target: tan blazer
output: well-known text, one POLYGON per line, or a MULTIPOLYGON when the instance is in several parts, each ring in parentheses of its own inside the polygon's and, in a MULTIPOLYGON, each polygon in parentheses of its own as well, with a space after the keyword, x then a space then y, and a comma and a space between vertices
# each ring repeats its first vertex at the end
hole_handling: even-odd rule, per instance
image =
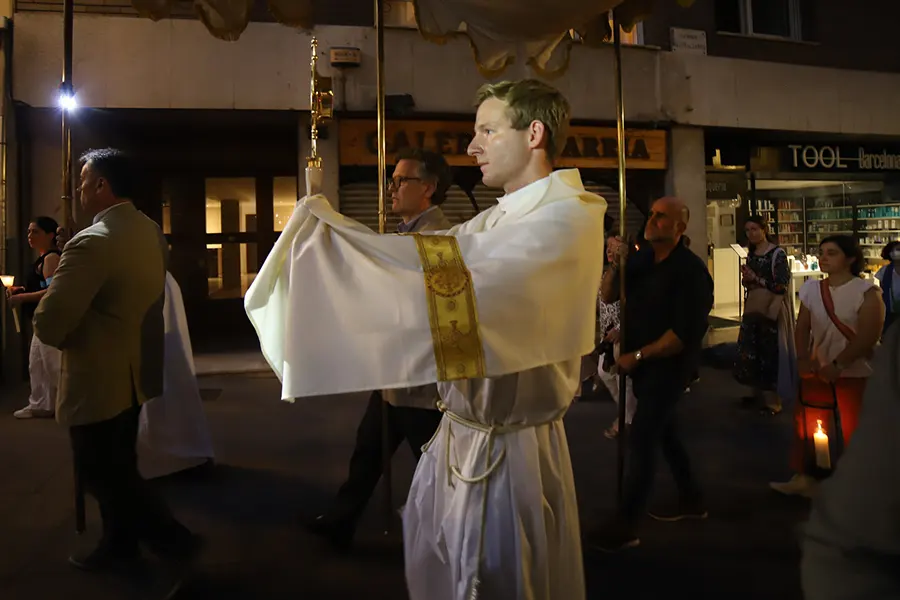
MULTIPOLYGON (((436 384, 430 384, 421 387, 386 390, 382 392, 383 399, 392 405, 401 407, 422 408, 436 409, 436 403, 439 397, 436 384)), ((438 205, 420 215, 413 225, 410 233, 418 232, 443 231, 450 229, 452 225, 438 205)))
POLYGON ((75 235, 65 247, 56 273, 34 316, 35 335, 44 343, 62 350, 61 373, 56 412, 58 423, 67 426, 85 425, 111 419, 130 407, 162 394, 164 343, 163 312, 167 246, 157 225, 128 202, 111 208, 94 224, 75 235))

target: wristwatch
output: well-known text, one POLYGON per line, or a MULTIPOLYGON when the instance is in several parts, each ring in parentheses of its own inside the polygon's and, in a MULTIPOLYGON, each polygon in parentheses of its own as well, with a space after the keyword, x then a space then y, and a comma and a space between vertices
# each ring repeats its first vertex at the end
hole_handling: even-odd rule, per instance
POLYGON ((638 350, 635 354, 635 359, 638 361, 642 360, 643 356, 643 354, 641 350, 638 350))

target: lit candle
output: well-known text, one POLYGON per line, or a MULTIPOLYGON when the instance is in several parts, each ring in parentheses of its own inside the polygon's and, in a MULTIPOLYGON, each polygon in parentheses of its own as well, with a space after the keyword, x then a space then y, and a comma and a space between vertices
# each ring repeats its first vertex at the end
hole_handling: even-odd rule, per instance
POLYGON ((829 449, 828 437, 822 426, 822 421, 817 419, 817 427, 814 434, 814 438, 816 461, 817 466, 824 469, 831 469, 831 465, 829 449))
MULTIPOLYGON (((14 284, 14 276, 10 275, 2 275, 0 278, 0 282, 6 289, 11 288, 14 284)), ((17 333, 21 333, 21 329, 19 317, 18 312, 14 306, 12 310, 15 328, 17 333)))

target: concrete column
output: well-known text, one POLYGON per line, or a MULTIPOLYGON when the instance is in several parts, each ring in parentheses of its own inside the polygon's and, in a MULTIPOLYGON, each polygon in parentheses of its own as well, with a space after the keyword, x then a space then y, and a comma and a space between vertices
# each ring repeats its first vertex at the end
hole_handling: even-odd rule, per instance
POLYGON ((673 126, 670 133, 669 156, 669 167, 666 178, 666 194, 681 198, 689 208, 691 215, 686 234, 691 238, 691 249, 706 263, 708 259, 707 243, 706 196, 706 179, 703 129, 698 127, 673 126))
MULTIPOLYGON (((339 209, 339 122, 332 121, 327 124, 327 139, 319 138, 317 146, 318 154, 322 157, 324 170, 323 192, 335 209, 339 209)), ((299 186, 298 193, 300 198, 305 195, 306 185, 305 177, 306 161, 310 151, 309 126, 309 113, 302 113, 299 122, 299 173, 298 182, 299 186)))

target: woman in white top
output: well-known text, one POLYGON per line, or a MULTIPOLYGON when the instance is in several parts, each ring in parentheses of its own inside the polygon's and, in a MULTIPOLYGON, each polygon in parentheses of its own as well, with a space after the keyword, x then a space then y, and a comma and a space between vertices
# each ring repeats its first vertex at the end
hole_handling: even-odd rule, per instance
POLYGON ((807 281, 800 290, 801 305, 795 331, 795 338, 803 401, 823 409, 806 407, 798 402, 795 413, 795 439, 791 460, 794 475, 789 482, 770 484, 773 489, 786 494, 810 495, 815 489, 816 482, 811 473, 809 445, 818 420, 830 427, 835 394, 841 419, 844 445, 848 444, 856 426, 866 382, 872 371, 869 361, 880 338, 884 319, 884 308, 878 288, 860 277, 864 260, 856 240, 848 235, 826 237, 819 245, 819 262, 821 270, 828 275, 827 279, 807 281))

